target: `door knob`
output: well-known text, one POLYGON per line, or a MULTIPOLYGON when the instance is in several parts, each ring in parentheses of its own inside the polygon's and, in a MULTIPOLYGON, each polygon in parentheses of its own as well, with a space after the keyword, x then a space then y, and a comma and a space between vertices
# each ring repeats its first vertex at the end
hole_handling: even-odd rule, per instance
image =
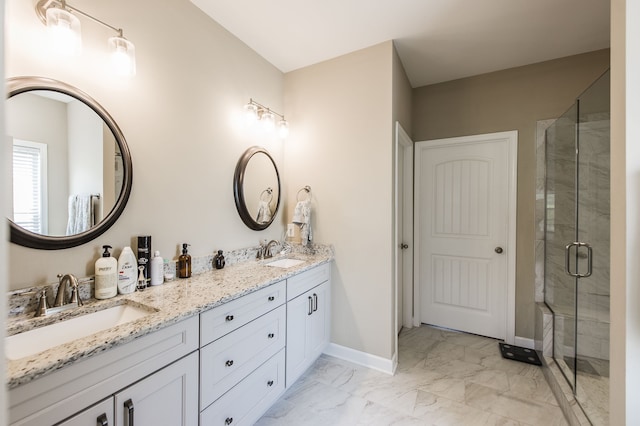
POLYGON ((496 247, 495 250, 495 252, 499 254, 503 253, 503 248, 501 247, 496 247))
POLYGON ((407 245, 409 244, 403 243, 400 245, 401 250, 402 249, 408 249, 409 246, 407 245))

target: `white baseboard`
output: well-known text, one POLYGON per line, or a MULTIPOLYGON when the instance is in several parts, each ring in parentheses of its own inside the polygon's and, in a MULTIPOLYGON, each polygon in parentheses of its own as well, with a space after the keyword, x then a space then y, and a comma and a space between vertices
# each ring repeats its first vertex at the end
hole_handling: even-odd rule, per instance
POLYGON ((515 336, 514 345, 517 346, 526 348, 531 349, 535 349, 535 343, 534 339, 519 337, 520 336, 515 336))
POLYGON ((332 343, 330 343, 324 350, 324 354, 351 362, 369 368, 392 375, 393 375, 398 365, 397 352, 392 359, 388 359, 350 348, 332 343))

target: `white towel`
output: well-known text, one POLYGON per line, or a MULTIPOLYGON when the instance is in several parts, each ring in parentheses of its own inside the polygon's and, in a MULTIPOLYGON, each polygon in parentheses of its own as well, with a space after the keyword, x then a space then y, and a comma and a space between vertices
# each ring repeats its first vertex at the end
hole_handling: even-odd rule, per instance
POLYGON ((297 202, 294 211, 292 222, 300 227, 301 240, 302 246, 307 246, 308 242, 312 241, 311 216, 311 200, 305 200, 297 202))
POLYGON ((89 230, 92 224, 91 205, 92 200, 90 195, 73 195, 69 197, 68 204, 68 221, 66 233, 68 235, 74 235, 89 230))
POLYGON ((272 214, 269 203, 267 201, 261 200, 260 199, 259 203, 257 216, 256 221, 263 224, 265 223, 269 223, 271 219, 272 214))

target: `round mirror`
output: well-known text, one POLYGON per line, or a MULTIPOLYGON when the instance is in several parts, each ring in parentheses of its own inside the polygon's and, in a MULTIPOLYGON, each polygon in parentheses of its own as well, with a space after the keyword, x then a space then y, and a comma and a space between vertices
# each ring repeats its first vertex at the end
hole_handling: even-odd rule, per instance
POLYGON ((132 183, 132 165, 130 153, 124 137, 117 124, 104 108, 89 96, 76 88, 58 81, 39 77, 15 77, 7 80, 6 124, 7 142, 12 145, 12 193, 13 205, 10 218, 10 241, 23 246, 40 249, 62 249, 81 245, 99 236, 114 224, 124 209, 130 194, 132 183))
POLYGON ((236 166, 234 178, 234 194, 236 206, 239 214, 244 223, 252 230, 264 230, 273 222, 280 204, 280 182, 278 170, 274 160, 265 149, 258 147, 252 147, 243 153, 236 166))

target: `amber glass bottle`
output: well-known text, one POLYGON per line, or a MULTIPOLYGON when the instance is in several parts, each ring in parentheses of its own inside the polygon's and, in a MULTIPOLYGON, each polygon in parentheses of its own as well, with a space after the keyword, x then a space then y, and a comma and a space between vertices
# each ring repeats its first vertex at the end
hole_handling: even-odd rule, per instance
POLYGON ((191 277, 192 272, 191 271, 191 257, 187 252, 189 244, 184 243, 183 246, 182 253, 178 259, 178 278, 187 278, 191 277))

